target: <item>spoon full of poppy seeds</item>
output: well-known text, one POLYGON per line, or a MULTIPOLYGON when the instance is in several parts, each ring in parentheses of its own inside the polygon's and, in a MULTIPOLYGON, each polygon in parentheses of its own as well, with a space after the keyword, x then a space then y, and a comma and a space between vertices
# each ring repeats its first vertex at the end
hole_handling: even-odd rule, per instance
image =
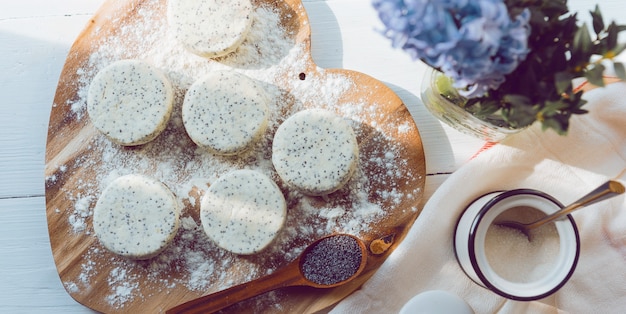
POLYGON ((367 259, 367 250, 365 245, 361 240, 354 236, 346 234, 334 234, 322 238, 309 245, 295 261, 267 276, 186 302, 166 311, 168 314, 212 313, 230 306, 236 303, 273 290, 290 286, 308 286, 318 288, 332 288, 345 284, 358 276, 364 269, 367 259))

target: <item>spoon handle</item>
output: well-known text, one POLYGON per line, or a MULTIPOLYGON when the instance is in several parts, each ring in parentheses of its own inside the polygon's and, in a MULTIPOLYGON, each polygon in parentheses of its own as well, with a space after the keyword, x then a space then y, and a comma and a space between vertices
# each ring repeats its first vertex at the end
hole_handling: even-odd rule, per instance
POLYGON ((271 274, 230 288, 197 298, 177 306, 166 311, 167 314, 173 314, 212 313, 220 310, 239 302, 264 293, 280 288, 289 286, 306 285, 306 282, 300 273, 298 259, 285 267, 278 270, 271 274))
POLYGON ((624 193, 625 189, 621 183, 613 180, 609 180, 570 205, 527 226, 528 229, 532 229, 544 224, 558 219, 580 208, 602 201, 620 194, 624 193))

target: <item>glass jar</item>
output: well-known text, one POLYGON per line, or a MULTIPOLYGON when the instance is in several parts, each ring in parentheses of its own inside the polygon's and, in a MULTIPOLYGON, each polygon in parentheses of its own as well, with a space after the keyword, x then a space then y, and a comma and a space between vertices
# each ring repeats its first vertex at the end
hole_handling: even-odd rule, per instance
POLYGON ((466 99, 459 95, 451 86, 450 79, 440 72, 434 69, 428 69, 421 86, 421 99, 427 109, 437 118, 451 127, 461 132, 481 139, 490 142, 500 142, 508 136, 519 132, 523 129, 506 127, 506 122, 499 115, 495 114, 485 117, 478 117, 467 111, 462 107, 466 99))

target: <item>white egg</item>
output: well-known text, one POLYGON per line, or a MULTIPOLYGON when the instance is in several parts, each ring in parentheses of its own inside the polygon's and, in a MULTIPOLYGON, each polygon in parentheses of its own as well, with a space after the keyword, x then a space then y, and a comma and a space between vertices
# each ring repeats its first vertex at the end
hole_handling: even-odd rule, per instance
POLYGON ((447 314, 451 313, 460 314, 474 314, 473 309, 462 299, 456 295, 445 291, 437 290, 431 290, 419 294, 410 299, 402 308, 399 313, 402 314, 447 314))

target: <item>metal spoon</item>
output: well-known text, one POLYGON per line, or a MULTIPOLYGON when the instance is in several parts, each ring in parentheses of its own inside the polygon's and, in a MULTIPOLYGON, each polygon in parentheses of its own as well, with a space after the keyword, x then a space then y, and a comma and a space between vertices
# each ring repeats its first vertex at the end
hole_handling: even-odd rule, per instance
POLYGON ((505 221, 497 222, 496 225, 517 229, 526 235, 529 241, 531 241, 530 230, 537 228, 547 223, 561 218, 578 209, 610 198, 618 195, 624 193, 625 189, 621 183, 613 180, 608 181, 570 205, 563 208, 534 222, 526 224, 514 221, 505 221))
POLYGON ((333 288, 344 284, 356 278, 365 268, 367 260, 367 249, 364 243, 354 236, 346 234, 335 234, 320 239, 309 245, 295 261, 267 276, 189 301, 166 311, 167 314, 182 313, 213 313, 239 302, 276 289, 291 286, 309 286, 317 288, 333 288), (337 273, 339 268, 341 273, 337 273))

